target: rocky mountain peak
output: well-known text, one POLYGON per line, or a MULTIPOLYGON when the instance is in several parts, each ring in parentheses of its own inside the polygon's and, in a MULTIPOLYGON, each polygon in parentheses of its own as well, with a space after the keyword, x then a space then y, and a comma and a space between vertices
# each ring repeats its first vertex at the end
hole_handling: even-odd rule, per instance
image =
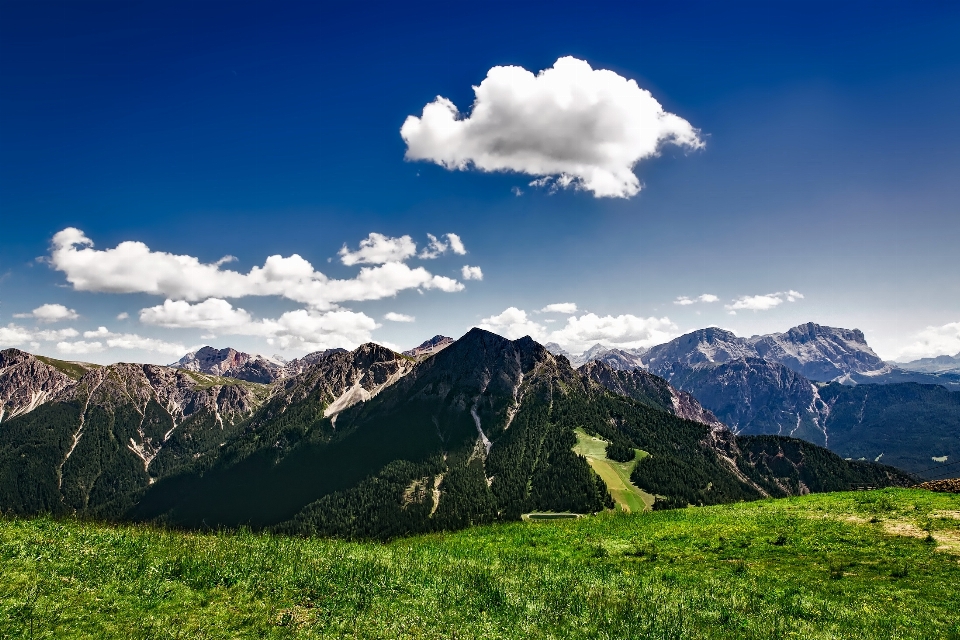
POLYGON ((416 358, 432 355, 453 344, 454 339, 441 335, 437 335, 425 341, 418 346, 403 352, 405 356, 416 358))
POLYGON ((75 384, 75 379, 85 370, 84 365, 47 359, 42 360, 33 355, 13 348, 0 351, 0 422, 31 411, 68 387, 75 384))

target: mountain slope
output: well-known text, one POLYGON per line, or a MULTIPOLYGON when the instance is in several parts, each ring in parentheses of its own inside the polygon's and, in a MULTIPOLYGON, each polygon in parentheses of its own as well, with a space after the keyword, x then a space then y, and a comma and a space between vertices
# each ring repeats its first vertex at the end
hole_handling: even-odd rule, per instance
POLYGON ((38 408, 5 422, 0 430, 0 508, 20 513, 46 512, 118 515, 132 504, 138 492, 163 476, 200 457, 214 453, 238 422, 250 414, 268 394, 266 389, 251 384, 150 365, 118 364, 92 369, 38 408))
POLYGON ((612 366, 603 360, 595 360, 580 367, 578 371, 616 394, 626 396, 645 404, 662 410, 682 418, 714 427, 723 426, 714 414, 703 408, 697 400, 689 393, 675 389, 665 380, 641 369, 628 370, 612 366))
POLYGON ((412 349, 403 352, 403 355, 414 358, 418 358, 430 356, 453 344, 454 339, 441 335, 437 335, 432 338, 423 342, 418 346, 412 349))

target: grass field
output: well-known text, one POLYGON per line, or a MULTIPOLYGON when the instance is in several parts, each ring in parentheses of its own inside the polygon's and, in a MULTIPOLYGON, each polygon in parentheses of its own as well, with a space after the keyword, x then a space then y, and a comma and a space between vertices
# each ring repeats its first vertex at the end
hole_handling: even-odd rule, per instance
POLYGON ((606 458, 606 441, 588 434, 581 429, 576 429, 577 443, 574 447, 575 452, 586 457, 592 468, 604 481, 618 507, 626 512, 636 512, 650 509, 654 502, 654 496, 638 488, 631 483, 630 477, 637 463, 649 454, 636 448, 636 457, 631 462, 621 463, 606 458))
POLYGON ((913 490, 887 490, 812 496, 664 512, 608 513, 580 519, 515 523, 373 544, 238 533, 183 533, 138 526, 118 526, 47 519, 0 519, 0 636, 18 638, 522 638, 960 638, 960 496, 913 490))

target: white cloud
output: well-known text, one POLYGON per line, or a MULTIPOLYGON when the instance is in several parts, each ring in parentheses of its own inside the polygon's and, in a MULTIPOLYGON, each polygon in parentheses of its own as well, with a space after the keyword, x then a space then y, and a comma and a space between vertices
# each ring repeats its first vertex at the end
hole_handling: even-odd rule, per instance
POLYGON ((678 327, 668 318, 643 318, 628 314, 616 316, 598 316, 592 312, 578 317, 569 317, 565 327, 550 334, 550 341, 558 343, 569 350, 581 351, 599 342, 613 346, 628 348, 646 347, 666 342, 678 335, 678 327))
POLYGON ((640 183, 632 170, 638 161, 657 155, 662 144, 670 143, 693 149, 704 146, 696 129, 679 116, 666 112, 647 90, 610 70, 593 70, 587 62, 566 56, 536 75, 519 66, 495 66, 474 90, 476 96, 470 115, 462 114, 450 100, 440 96, 424 107, 421 117, 408 116, 399 133, 407 145, 406 159, 431 161, 451 170, 511 171, 541 177, 530 184, 540 187, 552 182, 558 188, 572 187, 592 192, 597 197, 631 197, 640 191, 640 183))
POLYGON ((210 299, 193 305, 183 301, 167 301, 163 304, 141 310, 139 319, 146 324, 168 328, 195 328, 213 331, 223 335, 242 335, 264 337, 272 345, 276 344, 285 349, 302 348, 311 350, 333 347, 354 347, 371 340, 371 332, 379 326, 374 320, 365 314, 342 309, 327 311, 301 309, 284 313, 279 318, 255 320, 246 310, 234 307, 227 301, 220 299, 210 299))
POLYGON ((68 342, 65 341, 57 343, 56 348, 59 352, 68 355, 84 355, 99 352, 103 350, 103 345, 99 342, 92 342, 80 341, 68 342))
POLYGON ((32 332, 24 328, 11 323, 5 327, 0 327, 0 348, 4 348, 11 346, 23 345, 35 340, 32 332))
POLYGON ((615 316, 598 316, 592 313, 568 317, 565 326, 553 331, 529 318, 526 312, 515 307, 510 307, 498 315, 482 319, 479 327, 511 339, 528 335, 542 343, 554 342, 571 351, 580 352, 598 342, 624 348, 646 347, 665 342, 678 335, 678 327, 668 318, 644 318, 626 314, 615 316))
POLYGON ((462 267, 461 272, 462 278, 465 280, 483 280, 483 274, 481 268, 478 266, 470 266, 466 265, 462 267))
POLYGON ((415 317, 408 315, 398 313, 394 312, 388 312, 384 317, 384 319, 390 321, 395 322, 410 323, 415 321, 415 317))
POLYGON ((345 244, 339 252, 343 264, 350 266, 362 263, 373 264, 382 264, 388 262, 402 262, 416 254, 416 245, 408 234, 398 238, 393 238, 377 233, 370 233, 368 237, 360 242, 360 248, 356 251, 351 253, 345 244))
POLYGON ((696 302, 709 303, 716 302, 720 299, 716 295, 710 294, 703 294, 695 298, 691 298, 686 296, 679 296, 672 302, 676 305, 685 306, 695 304, 696 302))
POLYGON ((14 314, 14 317, 21 318, 33 318, 41 322, 56 322, 66 320, 76 320, 79 316, 75 311, 60 304, 46 304, 34 309, 31 313, 19 314, 14 314))
POLYGON ((434 259, 450 251, 458 255, 465 255, 467 252, 461 238, 456 234, 448 233, 440 237, 447 240, 440 239, 433 235, 428 233, 429 244, 417 255, 421 259, 434 259))
POLYGON ((129 314, 126 312, 122 312, 116 316, 117 321, 118 320, 125 320, 129 318, 129 314))
POLYGON ((147 324, 169 328, 196 328, 208 330, 220 330, 247 326, 252 323, 252 316, 243 309, 235 308, 224 299, 211 298, 197 304, 191 304, 185 301, 175 301, 168 299, 161 305, 140 310, 140 321, 147 324))
POLYGON ((725 306, 725 308, 732 312, 731 315, 735 315, 735 310, 745 310, 762 311, 772 309, 782 304, 785 300, 789 302, 793 302, 804 297, 802 294, 796 291, 791 290, 786 292, 779 292, 767 294, 750 296, 742 296, 738 298, 731 304, 725 306))
MULTIPOLYGON (((447 292, 463 290, 463 285, 450 277, 435 276, 422 267, 412 268, 402 262, 388 262, 372 267, 362 267, 354 279, 334 280, 315 270, 309 262, 296 254, 286 257, 276 255, 268 257, 262 267, 254 267, 246 274, 221 268, 221 263, 201 263, 197 257, 153 251, 142 242, 126 241, 112 249, 94 250, 92 241, 78 229, 68 228, 55 234, 49 261, 56 269, 62 271, 76 290, 116 293, 148 293, 176 300, 196 301, 211 298, 239 298, 247 296, 279 296, 320 309, 334 309, 339 302, 381 299, 411 288, 437 289, 447 292)), ((373 248, 383 248, 374 241, 362 260, 381 259, 373 248)), ((453 243, 448 233, 446 246, 462 248, 462 243, 453 243)), ((351 259, 360 260, 365 248, 361 248, 351 259)))
POLYGON ((500 314, 482 319, 478 327, 492 332, 510 339, 516 339, 528 335, 537 340, 544 332, 543 327, 528 318, 526 312, 515 307, 509 307, 500 314))
POLYGON ((576 313, 578 309, 576 303, 569 302, 567 303, 556 303, 550 304, 542 308, 540 311, 546 313, 551 313, 572 314, 576 313))
POLYGON ((0 327, 0 348, 11 346, 30 344, 32 348, 37 348, 40 341, 47 342, 53 342, 79 336, 77 329, 69 328, 54 330, 46 330, 28 329, 11 323, 4 327, 0 327))
POLYGON ((953 322, 938 327, 930 326, 914 335, 912 343, 900 350, 897 361, 905 361, 927 357, 935 357, 939 355, 955 355, 960 353, 960 322, 953 322))
MULTIPOLYGON (((57 344, 57 349, 65 353, 77 354, 86 353, 91 353, 102 350, 104 346, 112 348, 141 350, 170 355, 182 355, 190 349, 181 343, 169 342, 128 333, 120 334, 113 332, 101 325, 97 330, 88 330, 83 333, 84 339, 88 340, 96 338, 95 342, 76 341, 72 342, 61 342, 57 344)), ((74 332, 73 338, 78 334, 74 332)))

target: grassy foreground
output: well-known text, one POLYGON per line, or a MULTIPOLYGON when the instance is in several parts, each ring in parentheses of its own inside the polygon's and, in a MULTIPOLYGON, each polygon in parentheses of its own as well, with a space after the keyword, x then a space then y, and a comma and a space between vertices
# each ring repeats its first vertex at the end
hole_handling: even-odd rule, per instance
POLYGON ((247 533, 179 533, 141 526, 116 526, 47 519, 0 519, 0 636, 23 638, 618 638, 960 638, 960 496, 915 490, 885 490, 825 495, 653 513, 611 513, 574 520, 518 523, 377 543, 288 538, 247 533))

